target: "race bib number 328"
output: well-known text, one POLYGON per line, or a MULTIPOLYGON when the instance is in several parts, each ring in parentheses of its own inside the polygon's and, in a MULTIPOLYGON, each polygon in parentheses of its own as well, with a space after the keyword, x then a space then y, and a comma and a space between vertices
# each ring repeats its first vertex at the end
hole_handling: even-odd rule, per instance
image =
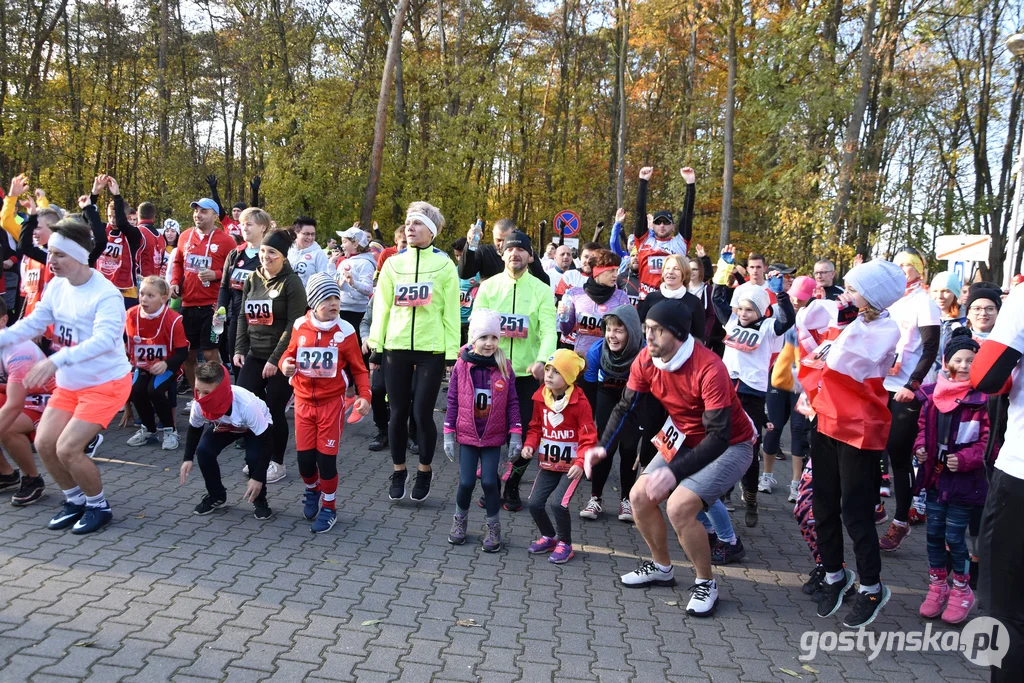
POLYGON ((333 378, 337 376, 338 352, 337 347, 301 347, 297 349, 296 364, 300 373, 305 376, 315 378, 333 378))

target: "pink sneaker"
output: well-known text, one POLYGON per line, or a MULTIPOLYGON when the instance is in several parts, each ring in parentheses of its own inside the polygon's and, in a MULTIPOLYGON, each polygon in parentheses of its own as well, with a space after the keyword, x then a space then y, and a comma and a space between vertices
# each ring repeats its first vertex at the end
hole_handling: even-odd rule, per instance
POLYGON ((947 583, 947 574, 945 570, 930 572, 928 592, 924 601, 919 610, 921 617, 930 619, 938 617, 946 606, 948 600, 950 595, 950 589, 947 583))
POLYGON ((968 584, 968 576, 954 575, 954 586, 949 595, 949 599, 946 607, 942 614, 942 621, 951 624, 957 624, 963 622, 968 616, 975 604, 975 597, 972 590, 968 584))
POLYGON ((559 545, 559 541, 553 537, 542 536, 528 547, 528 552, 532 554, 538 554, 552 551, 559 545))

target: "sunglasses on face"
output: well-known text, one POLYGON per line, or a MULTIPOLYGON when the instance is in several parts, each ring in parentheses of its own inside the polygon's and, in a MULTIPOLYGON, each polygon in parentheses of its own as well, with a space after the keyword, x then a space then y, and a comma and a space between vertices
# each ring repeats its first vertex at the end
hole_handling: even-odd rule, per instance
POLYGON ((659 218, 653 221, 655 225, 670 225, 674 222, 672 220, 665 218, 659 218))

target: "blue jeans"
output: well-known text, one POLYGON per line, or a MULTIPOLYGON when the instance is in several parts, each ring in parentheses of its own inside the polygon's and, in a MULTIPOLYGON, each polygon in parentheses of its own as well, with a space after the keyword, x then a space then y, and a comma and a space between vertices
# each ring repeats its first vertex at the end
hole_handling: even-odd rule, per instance
POLYGON ((468 512, 477 478, 477 467, 480 466, 480 480, 484 495, 484 504, 488 518, 498 517, 500 505, 500 493, 498 477, 498 468, 500 457, 500 447, 489 447, 481 448, 460 444, 459 466, 460 470, 460 479, 456 497, 457 509, 461 512, 468 512))
POLYGON ((953 573, 965 575, 969 573, 970 554, 965 537, 972 515, 973 507, 963 505, 938 502, 938 493, 935 489, 928 491, 926 500, 927 522, 927 550, 930 569, 946 568, 946 550, 947 544, 952 557, 953 573))
POLYGON ((697 516, 698 520, 703 524, 708 533, 717 533, 719 539, 727 543, 731 542, 736 538, 729 514, 721 500, 719 499, 711 505, 706 513, 702 511, 697 516))

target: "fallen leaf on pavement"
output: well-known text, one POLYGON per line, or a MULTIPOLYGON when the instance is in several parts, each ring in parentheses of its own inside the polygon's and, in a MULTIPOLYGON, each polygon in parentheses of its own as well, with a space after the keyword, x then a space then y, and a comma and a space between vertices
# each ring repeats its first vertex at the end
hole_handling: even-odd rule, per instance
POLYGON ((480 625, 473 619, 459 619, 456 623, 457 626, 470 627, 479 627, 480 625))
POLYGON ((367 626, 379 624, 383 621, 379 619, 374 619, 372 620, 367 620, 362 622, 360 626, 367 626))
POLYGON ((802 676, 795 672, 789 669, 783 668, 778 669, 784 673, 788 675, 802 680, 802 676))

